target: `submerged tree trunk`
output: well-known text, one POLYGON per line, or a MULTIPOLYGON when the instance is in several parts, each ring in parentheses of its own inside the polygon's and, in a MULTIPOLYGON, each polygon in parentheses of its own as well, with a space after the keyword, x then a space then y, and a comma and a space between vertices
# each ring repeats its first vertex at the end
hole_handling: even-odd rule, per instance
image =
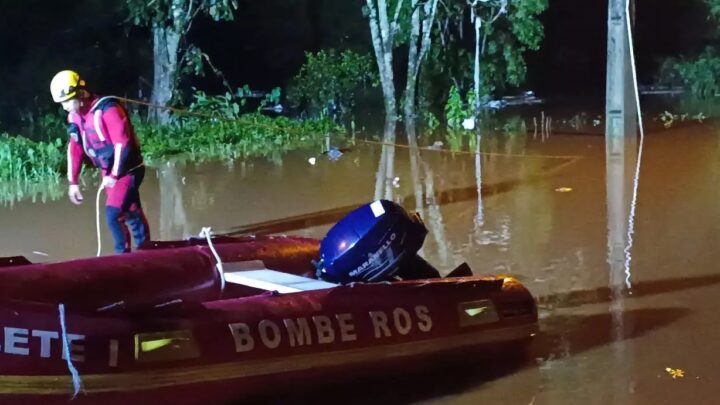
MULTIPOLYGON (((171 28, 153 27, 153 34, 154 77, 153 82, 153 87, 150 102, 155 105, 162 106, 168 106, 175 90, 178 67, 178 49, 182 33, 171 28)), ((148 117, 149 121, 159 124, 166 124, 170 122, 170 114, 168 110, 163 108, 151 107, 148 112, 148 117)))
POLYGON ((378 170, 376 176, 376 180, 374 200, 382 199, 393 200, 394 165, 395 145, 395 133, 397 125, 397 120, 392 119, 388 119, 385 124, 383 142, 381 155, 378 166, 378 170))

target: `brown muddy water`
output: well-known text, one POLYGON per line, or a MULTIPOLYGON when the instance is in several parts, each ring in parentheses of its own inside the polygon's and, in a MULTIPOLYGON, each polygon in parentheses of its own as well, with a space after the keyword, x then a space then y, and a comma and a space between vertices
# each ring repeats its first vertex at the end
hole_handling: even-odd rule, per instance
MULTIPOLYGON (((720 130, 708 125, 652 132, 645 138, 629 264, 624 253, 628 219, 622 203, 628 201, 635 167, 608 169, 603 136, 555 135, 543 140, 531 137, 484 137, 481 156, 469 151, 431 150, 358 142, 336 162, 314 152, 292 152, 278 164, 259 159, 233 165, 170 163, 147 175, 141 191, 154 239, 174 239, 196 234, 206 225, 221 233, 269 233, 306 235, 321 238, 333 223, 353 207, 380 197, 393 199, 422 214, 430 231, 421 254, 445 273, 464 261, 477 273, 507 273, 519 277, 539 300, 542 331, 525 359, 518 361, 493 360, 490 364, 470 364, 401 382, 393 379, 378 385, 357 384, 313 395, 267 400, 276 403, 350 402, 354 403, 543 404, 718 404, 720 372, 720 130), (393 161, 391 170, 378 171, 381 156, 393 161)), ((24 202, 0 209, 0 256, 23 254, 35 262, 94 255, 96 249, 94 188, 87 185, 84 205, 77 208, 64 199, 45 203, 24 202)), ((110 254, 110 239, 102 218, 103 252, 110 254)), ((433 143, 420 138, 421 146, 433 143)))

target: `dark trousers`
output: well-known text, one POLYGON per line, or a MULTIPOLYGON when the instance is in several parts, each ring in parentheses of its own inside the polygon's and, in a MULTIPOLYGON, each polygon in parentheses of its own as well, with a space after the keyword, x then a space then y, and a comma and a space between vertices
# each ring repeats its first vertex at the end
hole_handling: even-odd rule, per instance
POLYGON ((139 192, 139 188, 144 178, 145 168, 141 166, 118 179, 115 185, 111 188, 107 188, 106 216, 108 225, 114 241, 114 253, 124 253, 131 251, 131 235, 137 248, 150 239, 150 233, 148 224, 142 209, 139 192))

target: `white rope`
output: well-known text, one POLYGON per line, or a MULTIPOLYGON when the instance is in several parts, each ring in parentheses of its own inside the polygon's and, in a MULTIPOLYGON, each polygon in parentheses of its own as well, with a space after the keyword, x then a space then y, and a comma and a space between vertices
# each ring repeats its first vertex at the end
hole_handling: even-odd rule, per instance
POLYGON ((60 326, 61 326, 62 340, 62 347, 67 366, 71 374, 74 391, 72 398, 73 400, 82 389, 82 380, 78 371, 74 365, 71 357, 70 346, 68 339, 65 318, 64 304, 60 303, 58 307, 60 326))
POLYGON ((100 188, 99 186, 96 197, 96 226, 97 244, 97 248, 96 257, 101 255, 101 240, 100 217, 100 201, 101 193, 104 188, 101 182, 100 188))
POLYGON ((644 131, 638 86, 635 60, 632 30, 630 18, 630 0, 626 0, 626 8, 625 13, 627 28, 629 50, 635 94, 636 107, 640 137, 636 167, 633 182, 633 195, 628 220, 627 243, 624 250, 625 256, 625 264, 624 268, 626 277, 625 281, 627 288, 632 288, 630 267, 631 259, 631 252, 633 244, 633 239, 639 182, 642 156, 644 139, 644 131))
POLYGON ((221 287, 221 291, 224 291, 225 285, 225 281, 223 265, 222 261, 214 247, 211 236, 212 236, 212 231, 211 227, 203 227, 199 235, 201 237, 205 237, 207 241, 208 245, 212 252, 217 262, 216 264, 216 268, 218 272, 220 277, 221 287))

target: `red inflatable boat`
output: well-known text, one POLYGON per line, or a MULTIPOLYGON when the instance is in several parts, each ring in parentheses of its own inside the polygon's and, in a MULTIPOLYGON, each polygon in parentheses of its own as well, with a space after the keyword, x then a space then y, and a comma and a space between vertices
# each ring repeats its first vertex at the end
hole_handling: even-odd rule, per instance
POLYGON ((463 358, 498 344, 527 341, 536 332, 537 314, 533 297, 513 278, 465 276, 394 282, 335 284, 316 279, 312 260, 318 257, 318 240, 291 237, 235 238, 213 238, 224 276, 217 270, 217 259, 204 240, 156 243, 148 249, 129 254, 46 264, 32 264, 21 258, 4 258, 0 270, 0 333, 0 402, 5 403, 147 403, 228 403, 284 386, 301 385, 370 373, 376 374, 459 355, 463 358))

